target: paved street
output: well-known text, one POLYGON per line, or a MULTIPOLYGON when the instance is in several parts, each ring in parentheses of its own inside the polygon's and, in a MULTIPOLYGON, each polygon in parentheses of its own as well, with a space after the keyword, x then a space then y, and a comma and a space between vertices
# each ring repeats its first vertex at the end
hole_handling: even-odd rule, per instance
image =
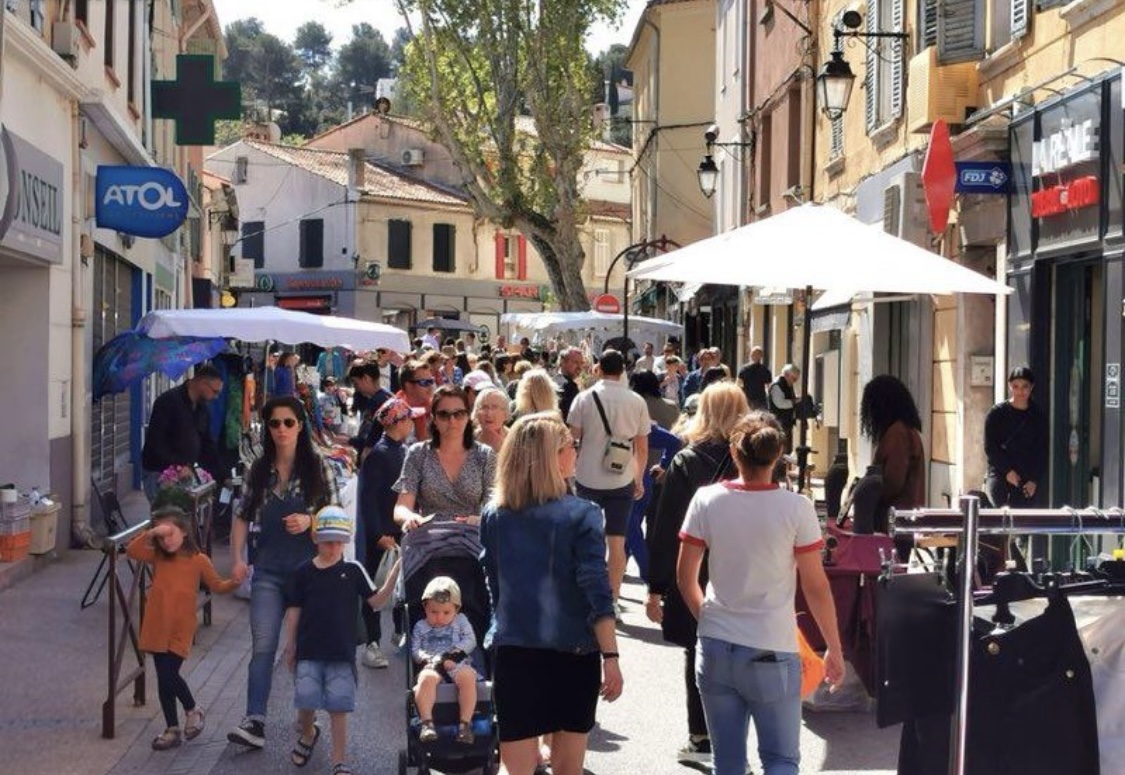
MULTIPOLYGON (((249 643, 246 602, 230 597, 216 598, 214 626, 199 629, 198 643, 185 667, 186 678, 207 715, 207 729, 201 737, 171 752, 154 753, 148 743, 163 728, 150 667, 147 706, 133 708, 128 690, 118 697, 117 737, 111 741, 100 738, 100 710, 106 688, 107 593, 91 609, 79 611, 78 600, 99 557, 95 552, 71 552, 54 564, 0 594, 0 662, 3 666, 4 689, 0 706, 0 739, 7 772, 133 775, 155 773, 228 775, 296 771, 287 761, 294 734, 290 729, 292 681, 282 666, 278 668, 270 710, 269 743, 265 752, 247 752, 226 744, 225 733, 243 714, 249 643)), ((627 688, 621 701, 601 707, 586 770, 597 775, 691 772, 674 763, 675 750, 684 742, 685 724, 680 685, 681 653, 660 643, 658 630, 642 619, 639 584, 625 587, 627 610, 620 640, 627 688)), ((802 743, 805 773, 893 773, 897 746, 897 729, 877 730, 869 714, 806 713, 802 743)), ((403 744, 403 662, 396 658, 385 672, 360 668, 360 705, 352 719, 351 757, 359 774, 390 775, 397 771, 397 751, 403 744)), ((327 745, 319 746, 309 772, 328 771, 327 745)), ((227 568, 225 548, 216 557, 218 567, 227 568)))

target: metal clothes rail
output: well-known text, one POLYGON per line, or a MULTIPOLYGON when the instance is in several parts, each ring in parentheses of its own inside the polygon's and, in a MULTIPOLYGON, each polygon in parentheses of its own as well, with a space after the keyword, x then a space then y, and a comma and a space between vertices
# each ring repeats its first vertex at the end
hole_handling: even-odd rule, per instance
POLYGON ((997 535, 1042 535, 1125 534, 1125 510, 1117 508, 1105 510, 1092 507, 1077 509, 1066 507, 1058 509, 980 509, 979 499, 974 496, 962 496, 959 509, 939 509, 891 510, 889 525, 891 535, 916 535, 957 534, 961 539, 957 570, 957 593, 958 651, 956 658, 955 703, 951 729, 949 775, 964 775, 966 766, 969 674, 973 608, 973 578, 978 550, 978 536, 982 534, 997 535))

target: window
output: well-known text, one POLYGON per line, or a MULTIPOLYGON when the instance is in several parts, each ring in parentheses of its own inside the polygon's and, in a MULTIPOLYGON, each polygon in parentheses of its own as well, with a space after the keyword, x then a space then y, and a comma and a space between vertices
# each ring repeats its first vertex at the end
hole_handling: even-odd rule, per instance
POLYGON ((843 158, 844 154, 844 128, 843 115, 841 114, 831 119, 830 124, 831 128, 829 160, 832 161, 843 158))
POLYGON ((388 226, 388 249, 387 264, 388 268, 408 270, 412 268, 412 223, 407 220, 390 220, 388 226))
POLYGON ((324 264, 324 219, 302 219, 299 225, 299 266, 303 268, 321 268, 324 264))
POLYGON ((595 229, 593 235, 593 247, 594 269, 595 276, 603 277, 608 273, 611 257, 609 230, 605 229, 595 229))
POLYGON ((497 280, 527 280, 527 256, 526 239, 522 235, 514 234, 504 234, 498 232, 495 236, 495 272, 497 280))
POLYGON ((432 266, 433 272, 451 273, 455 271, 455 227, 450 224, 439 224, 433 224, 433 245, 432 266))
POLYGON ((941 0, 937 17, 937 40, 939 65, 978 60, 983 57, 985 45, 985 0, 941 0))
POLYGON ((772 193, 773 122, 774 116, 773 111, 763 115, 760 136, 760 155, 757 203, 758 209, 764 211, 769 205, 772 193))
POLYGON ((45 10, 46 0, 29 0, 30 22, 33 29, 40 33, 44 32, 45 10))
POLYGON ((104 56, 104 63, 107 68, 114 69, 115 60, 114 51, 115 13, 115 7, 118 0, 106 0, 105 9, 104 56))
POLYGON ((249 221, 242 224, 241 233, 241 254, 244 259, 253 259, 255 269, 264 269, 264 221, 249 221))
POLYGON ((919 52, 929 47, 937 45, 938 39, 938 0, 918 0, 917 17, 920 20, 916 30, 918 38, 915 49, 919 52))
POLYGON ((788 114, 787 121, 788 125, 787 172, 787 187, 801 186, 802 181, 802 165, 805 154, 803 147, 803 106, 802 93, 800 89, 794 88, 789 91, 788 98, 788 114))
POLYGON ((1031 0, 989 0, 989 12, 991 16, 991 24, 989 28, 990 38, 987 51, 994 52, 1006 45, 1021 38, 1029 31, 1031 10, 1031 0))
POLYGON ((137 6, 138 0, 128 0, 128 31, 127 60, 127 98, 129 103, 136 106, 137 101, 136 97, 137 93, 136 75, 137 41, 138 32, 137 27, 137 6))
MULTIPOLYGON (((868 134, 896 121, 902 116, 904 95, 904 44, 900 39, 871 38, 866 41, 867 48, 864 86, 865 96, 866 124, 868 134)), ((904 0, 867 0, 866 32, 891 31, 900 32, 904 30, 904 0)))

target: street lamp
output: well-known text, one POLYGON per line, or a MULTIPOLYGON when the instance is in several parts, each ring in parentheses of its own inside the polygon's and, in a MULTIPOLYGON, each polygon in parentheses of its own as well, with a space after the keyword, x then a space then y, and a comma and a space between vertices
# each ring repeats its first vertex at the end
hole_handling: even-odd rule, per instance
MULTIPOLYGON (((607 270, 603 293, 608 295, 610 278, 618 261, 624 258, 626 262, 626 273, 632 268, 634 264, 649 256, 649 251, 656 250, 663 252, 682 247, 678 242, 663 235, 656 239, 635 243, 624 248, 612 260, 607 270)), ((623 329, 622 338, 628 340, 629 290, 629 279, 627 273, 624 282, 622 305, 623 329)))
POLYGON ((709 199, 713 196, 717 188, 719 170, 714 160, 714 150, 715 146, 724 147, 733 147, 740 148, 753 146, 751 142, 729 142, 721 143, 716 141, 719 135, 719 127, 713 123, 704 133, 706 148, 705 155, 697 170, 698 181, 700 189, 704 196, 709 199))
POLYGON ((847 107, 855 80, 855 76, 846 60, 843 57, 842 38, 883 38, 905 41, 908 36, 903 32, 886 32, 880 31, 862 32, 857 30, 863 22, 863 16, 857 11, 852 10, 844 13, 840 21, 840 25, 833 28, 834 47, 829 60, 825 62, 817 76, 817 95, 822 109, 828 118, 833 120, 842 116, 847 107))

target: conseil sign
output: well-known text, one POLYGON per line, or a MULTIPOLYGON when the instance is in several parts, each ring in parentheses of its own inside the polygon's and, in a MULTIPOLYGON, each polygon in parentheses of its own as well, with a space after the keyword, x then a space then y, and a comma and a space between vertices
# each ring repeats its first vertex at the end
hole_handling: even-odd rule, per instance
POLYGON ((62 263, 63 192, 64 170, 62 163, 0 125, 0 246, 55 263, 62 263))
POLYGON ((141 237, 158 238, 170 234, 182 224, 187 215, 189 199, 186 189, 178 177, 170 171, 159 167, 135 166, 112 166, 102 165, 97 168, 96 187, 96 222, 98 226, 141 237))

